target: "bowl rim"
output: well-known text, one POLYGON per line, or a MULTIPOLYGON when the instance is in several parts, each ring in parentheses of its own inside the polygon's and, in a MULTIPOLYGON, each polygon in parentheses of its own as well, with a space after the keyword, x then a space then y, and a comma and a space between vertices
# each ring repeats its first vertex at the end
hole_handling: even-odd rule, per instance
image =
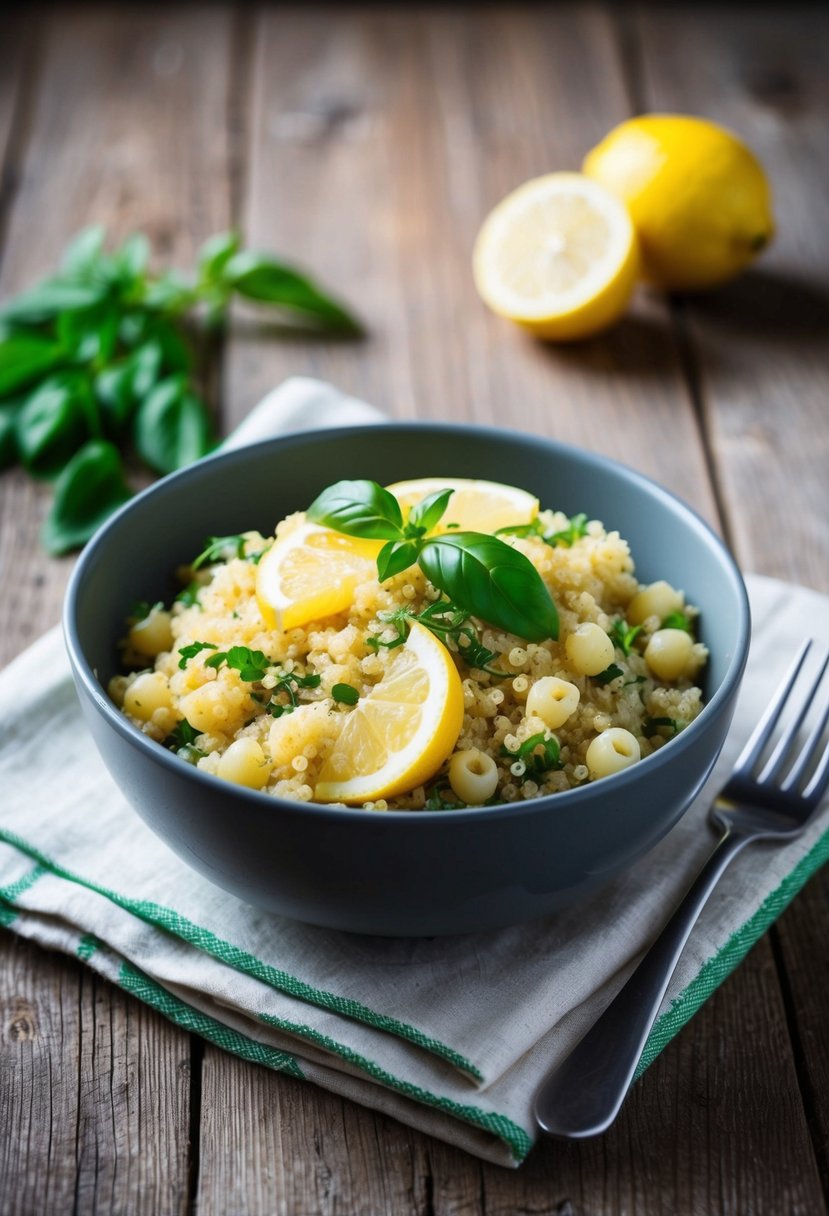
MULTIPOLYGON (((106 693, 81 648, 77 622, 78 601, 85 574, 123 518, 141 509, 146 500, 166 493, 170 485, 199 479, 206 465, 242 465, 251 453, 266 448, 297 447, 316 439, 334 441, 364 434, 367 424, 296 431, 211 453, 193 464, 164 476, 129 499, 102 525, 86 545, 72 571, 63 602, 62 623, 64 640, 73 673, 105 720, 126 741, 174 776, 203 785, 214 793, 221 789, 255 811, 317 817, 321 820, 378 824, 399 823, 459 824, 486 817, 487 822, 549 813, 551 806, 563 809, 583 804, 585 812, 597 796, 601 782, 517 802, 446 810, 393 810, 381 813, 363 808, 284 799, 226 781, 186 763, 133 726, 106 693)), ((465 423, 403 420, 369 424, 372 431, 388 437, 425 430, 441 435, 463 435, 472 431, 486 439, 528 441, 568 459, 599 468, 611 476, 637 485, 674 512, 678 511, 715 553, 735 591, 739 607, 737 640, 723 680, 695 720, 665 746, 613 776, 614 787, 621 797, 625 788, 678 759, 737 688, 747 662, 751 623, 749 600, 743 577, 726 544, 695 508, 649 476, 613 458, 573 444, 511 428, 465 423)))

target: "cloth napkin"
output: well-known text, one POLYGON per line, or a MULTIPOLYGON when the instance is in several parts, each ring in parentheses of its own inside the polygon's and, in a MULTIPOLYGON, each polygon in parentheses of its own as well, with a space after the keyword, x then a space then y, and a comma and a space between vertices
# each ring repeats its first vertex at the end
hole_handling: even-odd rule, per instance
MULTIPOLYGON (((588 901, 544 920, 485 934, 415 940, 362 937, 302 925, 249 906, 190 870, 133 813, 100 760, 82 721, 59 631, 48 632, 0 675, 0 923, 48 947, 71 953, 181 1026, 242 1057, 325 1087, 501 1165, 518 1165, 533 1146, 532 1094, 546 1069, 569 1050, 625 979, 715 842, 705 822, 706 810, 797 645, 807 634, 829 643, 829 601, 815 592, 759 577, 748 578, 754 624, 750 660, 731 733, 707 788, 670 834, 649 854, 588 901)), ((754 845, 732 864, 693 932, 645 1051, 643 1070, 701 1005, 829 854, 829 807, 825 806, 804 835, 786 847, 754 845)), ((270 395, 249 421, 236 442, 284 430, 378 419, 379 412, 316 381, 292 380, 270 395)))

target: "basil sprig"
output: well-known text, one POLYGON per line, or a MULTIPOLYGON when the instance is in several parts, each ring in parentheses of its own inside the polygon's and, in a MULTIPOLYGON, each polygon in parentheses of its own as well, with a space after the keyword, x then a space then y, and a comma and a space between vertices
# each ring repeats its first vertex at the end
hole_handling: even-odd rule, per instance
POLYGON ((522 638, 535 641, 558 637, 558 614, 542 578, 528 558, 495 536, 469 531, 429 536, 447 508, 452 491, 445 490, 432 494, 413 507, 405 523, 398 502, 390 492, 371 480, 341 481, 323 491, 306 512, 309 520, 354 537, 387 540, 376 561, 381 582, 417 563, 432 583, 463 610, 522 638))
POLYGON ((278 316, 306 329, 351 334, 360 332, 359 323, 344 307, 303 274, 268 255, 242 250, 239 233, 220 233, 203 244, 193 274, 151 271, 149 242, 143 234, 133 234, 114 250, 106 251, 103 228, 86 229, 70 244, 55 274, 0 306, 0 470, 19 462, 32 476, 57 480, 53 504, 41 537, 49 553, 59 554, 80 546, 129 494, 122 453, 136 453, 153 473, 169 473, 204 456, 214 445, 212 418, 198 391, 199 371, 196 353, 208 346, 198 330, 210 332, 225 321, 232 299, 240 298, 278 310, 278 316), (94 496, 87 492, 83 478, 96 488, 94 496))

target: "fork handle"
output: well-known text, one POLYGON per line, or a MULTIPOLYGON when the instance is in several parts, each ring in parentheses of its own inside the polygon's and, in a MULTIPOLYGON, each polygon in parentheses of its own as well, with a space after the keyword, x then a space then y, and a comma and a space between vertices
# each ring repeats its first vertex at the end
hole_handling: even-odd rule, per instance
POLYGON ((603 1133, 616 1118, 629 1087, 673 973, 692 928, 720 876, 739 851, 756 836, 726 830, 673 915, 617 995, 569 1055, 546 1075, 535 1095, 534 1113, 541 1130, 551 1135, 567 1138, 585 1138, 603 1133))

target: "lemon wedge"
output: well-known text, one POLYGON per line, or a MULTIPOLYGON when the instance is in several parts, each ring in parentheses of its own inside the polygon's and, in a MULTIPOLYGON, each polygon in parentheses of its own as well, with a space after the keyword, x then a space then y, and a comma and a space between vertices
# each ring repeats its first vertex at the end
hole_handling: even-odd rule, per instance
POLYGON ((499 528, 531 523, 538 513, 539 501, 524 489, 483 480, 432 477, 399 482, 387 487, 398 501, 405 516, 409 509, 424 498, 443 489, 450 489, 454 491, 444 515, 434 530, 436 534, 446 532, 448 523, 456 524, 459 530, 470 530, 492 534, 499 528))
POLYGON ((638 267, 637 237, 626 206, 606 188, 578 173, 554 173, 528 181, 504 199, 486 218, 475 244, 473 267, 477 289, 490 308, 540 337, 561 340, 584 338, 612 324, 623 313, 634 288, 638 267))
POLYGON ((322 768, 314 796, 317 801, 358 804, 407 792, 432 776, 451 753, 457 741, 463 721, 463 692, 460 678, 447 648, 424 627, 414 622, 405 645, 396 651, 385 676, 349 713, 332 752, 322 768))
POLYGON ((351 604, 355 587, 361 582, 377 577, 376 556, 383 542, 353 538, 312 523, 304 523, 276 541, 261 559, 257 568, 256 595, 261 614, 268 628, 287 630, 344 610, 351 604))

